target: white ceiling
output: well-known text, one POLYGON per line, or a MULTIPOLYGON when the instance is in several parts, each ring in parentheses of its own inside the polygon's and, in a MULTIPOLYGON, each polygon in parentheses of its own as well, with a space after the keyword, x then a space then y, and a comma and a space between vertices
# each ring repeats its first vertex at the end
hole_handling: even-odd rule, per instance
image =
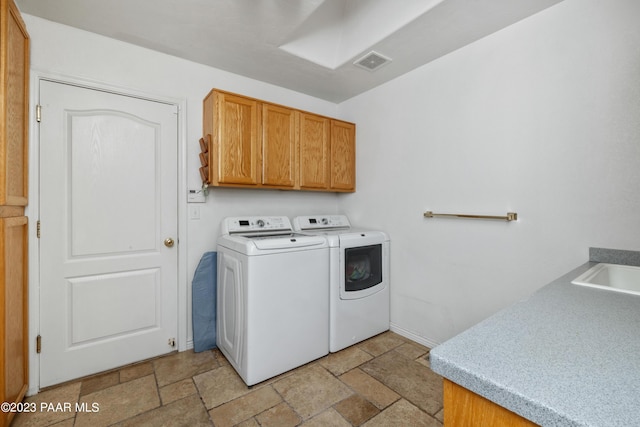
POLYGON ((540 11, 563 0, 219 0, 15 0, 22 12, 141 46, 335 102, 341 102, 540 11), (373 72, 357 67, 352 63, 372 50, 392 60, 373 72))

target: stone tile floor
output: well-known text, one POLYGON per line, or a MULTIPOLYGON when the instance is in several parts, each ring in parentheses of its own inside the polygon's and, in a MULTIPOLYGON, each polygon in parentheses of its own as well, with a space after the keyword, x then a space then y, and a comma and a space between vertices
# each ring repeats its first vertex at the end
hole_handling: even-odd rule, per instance
POLYGON ((218 350, 196 353, 189 351, 172 354, 48 389, 25 400, 37 404, 37 412, 17 414, 12 426, 202 426, 277 426, 361 426, 371 427, 384 426, 441 427, 443 421, 442 398, 442 378, 430 370, 428 356, 429 349, 392 332, 386 332, 375 337, 248 388, 218 350), (76 405, 97 411, 76 411, 76 405), (64 407, 65 402, 71 408, 68 412, 64 407))

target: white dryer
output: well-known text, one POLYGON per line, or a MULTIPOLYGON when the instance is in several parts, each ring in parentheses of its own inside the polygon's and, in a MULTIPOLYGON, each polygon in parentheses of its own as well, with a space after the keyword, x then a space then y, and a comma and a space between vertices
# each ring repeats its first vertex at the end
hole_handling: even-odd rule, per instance
POLYGON ((390 326, 390 300, 389 267, 390 239, 385 232, 352 228, 347 217, 343 215, 317 215, 294 217, 293 224, 295 230, 311 235, 324 236, 329 244, 330 264, 329 296, 330 300, 329 335, 329 352, 335 352, 387 330, 390 326))
POLYGON ((217 323, 217 346, 247 385, 252 385, 292 369, 328 354, 329 330, 329 258, 328 245, 323 237, 293 233, 288 217, 267 217, 236 217, 224 219, 221 226, 221 234, 218 240, 217 323))

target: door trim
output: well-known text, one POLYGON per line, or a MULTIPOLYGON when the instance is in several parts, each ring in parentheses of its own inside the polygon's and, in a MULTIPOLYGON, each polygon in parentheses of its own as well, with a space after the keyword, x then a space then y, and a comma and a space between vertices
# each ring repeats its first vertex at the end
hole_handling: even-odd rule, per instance
POLYGON ((29 111, 30 117, 29 132, 29 161, 31 166, 29 170, 29 196, 25 214, 29 219, 30 224, 28 240, 29 244, 29 289, 28 293, 29 303, 29 387, 26 395, 38 394, 40 373, 39 364, 39 356, 36 352, 36 338, 39 334, 40 314, 40 270, 39 241, 36 235, 36 224, 40 215, 39 194, 40 162, 39 151, 40 137, 38 124, 35 119, 35 109, 40 97, 40 82, 44 80, 158 102, 176 106, 178 110, 177 160, 178 188, 177 194, 178 238, 180 244, 178 248, 178 333, 177 340, 178 352, 189 349, 188 336, 188 299, 187 254, 188 241, 187 224, 187 167, 186 98, 168 96, 145 92, 130 88, 88 80, 78 77, 47 72, 31 68, 30 81, 30 98, 29 111))

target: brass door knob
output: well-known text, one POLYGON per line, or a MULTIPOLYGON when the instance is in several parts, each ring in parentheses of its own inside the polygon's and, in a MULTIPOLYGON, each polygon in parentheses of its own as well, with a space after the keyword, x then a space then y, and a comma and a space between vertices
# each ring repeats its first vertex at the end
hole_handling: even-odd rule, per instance
POLYGON ((164 245, 167 247, 173 247, 174 245, 174 240, 171 238, 166 238, 164 241, 164 245))

